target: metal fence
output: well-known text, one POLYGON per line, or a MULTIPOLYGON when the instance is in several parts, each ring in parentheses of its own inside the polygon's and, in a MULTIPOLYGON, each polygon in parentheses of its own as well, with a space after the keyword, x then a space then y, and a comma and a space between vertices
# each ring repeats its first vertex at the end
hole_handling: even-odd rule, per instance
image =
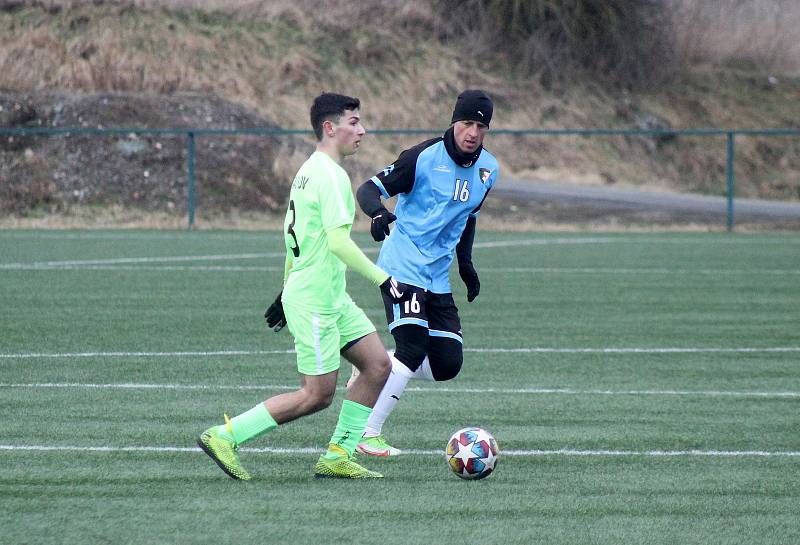
MULTIPOLYGON (((192 228, 195 222, 196 196, 195 160, 196 156, 195 139, 202 136, 306 136, 314 134, 309 130, 273 129, 262 128, 236 129, 172 128, 168 129, 68 127, 50 128, 0 128, 0 135, 15 136, 59 136, 80 135, 113 136, 142 135, 180 137, 185 137, 187 156, 187 193, 188 227, 192 228)), ((726 137, 726 200, 727 204, 726 229, 732 231, 735 225, 735 142, 737 136, 762 136, 771 137, 800 136, 800 129, 722 129, 700 128, 679 130, 665 129, 526 129, 522 130, 492 129, 492 135, 529 136, 579 136, 584 137, 629 136, 670 137, 684 136, 705 137, 726 137)), ((386 129, 369 131, 373 135, 395 136, 402 135, 439 135, 443 133, 443 129, 386 129)))

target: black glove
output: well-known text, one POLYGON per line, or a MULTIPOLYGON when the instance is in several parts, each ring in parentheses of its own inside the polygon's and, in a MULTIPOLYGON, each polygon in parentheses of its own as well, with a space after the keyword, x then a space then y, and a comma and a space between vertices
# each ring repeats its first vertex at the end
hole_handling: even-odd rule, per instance
POLYGON ((408 285, 398 282, 393 276, 389 276, 380 286, 381 291, 390 297, 394 303, 399 303, 405 298, 408 285))
POLYGON ((480 290, 480 283, 478 275, 474 267, 471 262, 465 262, 463 263, 459 263, 459 274, 467 289, 467 298, 468 302, 472 302, 479 294, 480 290))
POLYGON ((268 307, 264 315, 265 316, 268 327, 272 328, 275 332, 279 332, 287 324, 281 299, 282 291, 281 291, 274 302, 268 307))
POLYGON ((389 225, 398 218, 384 207, 375 212, 372 218, 370 230, 372 236, 375 241, 383 241, 390 233, 389 225))

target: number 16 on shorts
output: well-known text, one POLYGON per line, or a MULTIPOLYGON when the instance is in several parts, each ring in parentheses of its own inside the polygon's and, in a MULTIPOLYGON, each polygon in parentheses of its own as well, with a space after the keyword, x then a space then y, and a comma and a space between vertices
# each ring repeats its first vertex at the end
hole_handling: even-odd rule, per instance
POLYGON ((383 299, 388 323, 390 330, 400 325, 410 324, 428 327, 428 318, 426 310, 426 291, 420 288, 413 286, 407 286, 406 298, 399 303, 394 303, 388 296, 384 295, 383 299))

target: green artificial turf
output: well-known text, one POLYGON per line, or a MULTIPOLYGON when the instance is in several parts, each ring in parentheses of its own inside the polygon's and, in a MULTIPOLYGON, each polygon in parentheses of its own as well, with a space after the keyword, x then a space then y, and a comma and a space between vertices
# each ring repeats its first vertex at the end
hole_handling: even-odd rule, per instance
MULTIPOLYGON (((283 259, 280 232, 4 231, 0 233, 0 479, 0 526, 3 543, 340 543, 431 544, 452 542, 497 544, 800 543, 800 489, 800 237, 793 235, 670 234, 507 234, 479 231, 473 256, 483 284, 479 299, 468 305, 458 275, 452 278, 465 336, 465 366, 457 379, 443 384, 413 381, 384 429, 389 441, 408 453, 396 459, 363 460, 387 476, 380 482, 315 481, 312 468, 334 427, 343 388, 329 410, 284 426, 242 449, 242 461, 255 478, 247 483, 230 480, 194 444, 205 428, 298 384, 290 334, 268 331, 261 316, 280 288, 283 259), (496 473, 481 482, 462 481, 450 473, 442 451, 451 432, 468 425, 481 425, 496 435, 502 454, 496 473)), ((374 322, 391 349, 377 290, 351 274, 350 291, 374 322)), ((377 245, 359 232, 357 242, 375 258, 377 245)))

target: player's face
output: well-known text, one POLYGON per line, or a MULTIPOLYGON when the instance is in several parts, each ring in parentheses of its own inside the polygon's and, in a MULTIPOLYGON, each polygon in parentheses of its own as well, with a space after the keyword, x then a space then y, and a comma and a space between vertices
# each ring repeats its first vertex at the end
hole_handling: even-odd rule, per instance
POLYGON ((366 131, 361 122, 358 110, 345 110, 344 114, 340 117, 337 123, 332 125, 337 149, 342 156, 346 156, 354 154, 358 150, 363 136, 365 135, 366 131))
POLYGON ((457 121, 454 125, 454 135, 456 145, 462 153, 473 153, 482 145, 485 135, 488 130, 487 126, 481 122, 469 120, 457 121))

